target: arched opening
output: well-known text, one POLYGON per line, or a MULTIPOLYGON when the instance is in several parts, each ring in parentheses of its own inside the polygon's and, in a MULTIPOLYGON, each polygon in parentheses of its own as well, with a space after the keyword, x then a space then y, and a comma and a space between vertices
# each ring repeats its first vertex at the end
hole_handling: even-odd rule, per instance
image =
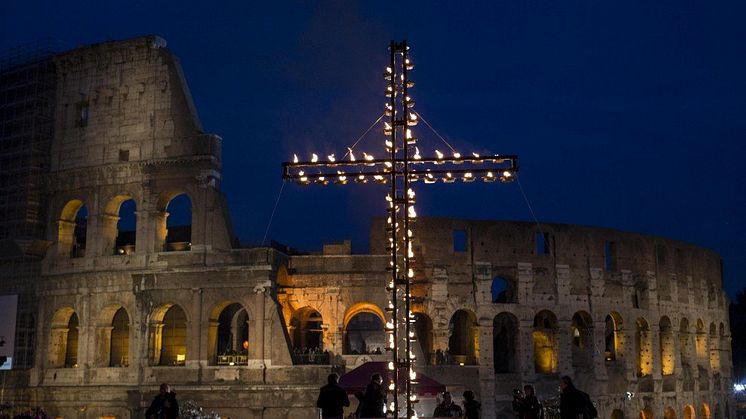
POLYGON ((676 419, 676 414, 674 409, 670 407, 666 407, 664 411, 664 419, 676 419))
POLYGON ((686 405, 684 408, 683 413, 683 419, 696 419, 695 411, 694 407, 690 405, 686 405))
POLYGON ((637 375, 640 377, 649 376, 653 370, 653 356, 651 335, 648 323, 644 318, 638 318, 636 322, 636 345, 637 375))
POLYGON ((419 342, 419 347, 422 352, 421 354, 423 359, 427 365, 434 365, 438 360, 433 353, 433 328, 432 321, 427 314, 420 312, 414 313, 415 319, 415 331, 418 344, 419 342))
POLYGON ((711 323, 710 327, 709 342, 709 358, 711 371, 716 372, 720 372, 720 354, 718 344, 720 339, 719 338, 717 328, 715 323, 711 323))
POLYGON ((82 200, 74 199, 67 202, 61 210, 60 217, 57 222, 58 226, 57 237, 57 254, 61 257, 69 257, 76 258, 85 256, 85 248, 87 220, 88 211, 82 200))
POLYGON ((654 416, 652 410, 649 408, 645 408, 640 411, 639 419, 654 419, 654 416))
POLYGON ((556 316, 551 311, 543 310, 535 315, 533 327, 534 361, 535 372, 543 374, 556 373, 558 364, 557 337, 557 331, 558 329, 556 316))
POLYGON ((499 313, 493 320, 493 360, 495 373, 511 373, 516 372, 516 360, 518 337, 518 322, 515 316, 509 313, 499 313))
POLYGON ((513 286, 511 282, 504 278, 498 276, 493 279, 491 285, 491 294, 493 303, 515 303, 515 291, 513 286))
POLYGON ((249 318, 246 310, 240 303, 232 303, 223 308, 217 318, 217 335, 215 341, 215 352, 216 356, 215 361, 217 365, 245 365, 248 363, 249 337, 249 318))
POLYGON ((172 305, 165 313, 163 317, 161 335, 161 347, 158 364, 162 366, 181 366, 185 365, 186 357, 186 335, 187 329, 186 320, 186 315, 183 309, 177 305, 172 305))
POLYGON ((477 362, 477 353, 478 345, 477 341, 478 335, 478 328, 476 315, 470 311, 461 309, 456 311, 451 318, 449 324, 449 347, 448 345, 449 354, 454 363, 466 365, 475 365, 477 362))
POLYGON ((167 215, 166 225, 167 233, 165 239, 165 251, 187 251, 191 249, 192 219, 192 203, 187 194, 183 193, 171 199, 166 207, 166 217, 167 215))
POLYGON ((86 244, 87 226, 88 210, 86 206, 82 205, 77 212, 74 219, 74 230, 72 240, 71 258, 77 258, 84 257, 86 252, 86 244))
POLYGON ((109 366, 129 366, 129 316, 124 308, 119 308, 116 312, 113 318, 112 323, 109 364, 109 366))
POLYGON ((367 311, 361 311, 356 314, 347 322, 345 330, 345 354, 383 354, 385 350, 386 339, 383 320, 377 314, 367 311))
POLYGON ((69 368, 78 367, 78 354, 79 332, 79 320, 77 314, 73 312, 68 322, 67 328, 68 330, 66 340, 65 358, 64 367, 69 368))
POLYGON ((711 418, 711 414, 709 406, 707 403, 703 403, 701 406, 701 419, 709 419, 711 418))
POLYGON ((312 350, 323 350, 323 320, 321 314, 311 307, 304 307, 294 312, 292 316, 290 324, 293 347, 294 351, 298 353, 307 353, 312 350))
POLYGON ((126 199, 120 206, 118 211, 117 232, 115 242, 114 254, 119 255, 126 255, 133 254, 136 249, 136 202, 132 199, 126 199))
POLYGON ((624 415, 623 411, 618 409, 614 409, 611 414, 611 419, 624 419, 624 415))
POLYGON ((574 368, 592 368, 593 364, 593 353, 592 348, 593 344, 592 335, 592 320, 589 314, 583 311, 579 311, 574 314, 572 318, 571 328, 572 346, 572 364, 574 368))
POLYGON ((661 367, 661 371, 662 375, 666 376, 674 374, 675 370, 675 348, 673 330, 670 319, 666 316, 664 316, 660 319, 659 326, 659 339, 661 367))
POLYGON ((605 338, 605 350, 604 355, 606 361, 615 361, 620 353, 621 348, 621 344, 622 316, 615 312, 611 312, 605 319, 605 330, 604 334, 605 338))

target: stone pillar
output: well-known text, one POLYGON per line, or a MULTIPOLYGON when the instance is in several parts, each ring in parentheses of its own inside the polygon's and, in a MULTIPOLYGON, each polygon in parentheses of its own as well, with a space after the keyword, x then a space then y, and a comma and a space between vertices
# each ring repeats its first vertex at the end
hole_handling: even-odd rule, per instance
POLYGON ((64 367, 66 352, 67 340, 69 329, 65 326, 53 326, 50 331, 49 349, 47 355, 48 366, 52 368, 59 368, 64 367))
POLYGON ((593 322, 592 347, 597 350, 593 350, 593 365, 596 378, 601 381, 607 380, 607 376, 605 354, 605 328, 606 324, 605 319, 602 321, 597 321, 593 322))
POLYGON ((208 320, 207 325, 207 350, 206 365, 216 365, 217 357, 222 349, 217 347, 219 321, 215 320, 208 320))
MULTIPOLYGON (((266 364, 266 356, 265 343, 269 341, 265 335, 265 322, 267 321, 265 313, 266 295, 266 287, 258 286, 254 288, 254 305, 256 309, 254 315, 254 328, 250 326, 250 330, 255 329, 253 335, 257 340, 254 342, 250 342, 250 350, 249 357, 252 359, 256 359, 260 360, 260 364, 263 368, 266 364)), ((289 334, 294 331, 289 330, 289 334)))
POLYGON ((109 256, 115 254, 115 244, 118 231, 117 228, 119 219, 118 215, 106 214, 102 214, 88 217, 89 222, 88 233, 91 233, 89 237, 93 236, 90 242, 87 238, 86 253, 95 256, 109 256), (93 228, 91 228, 91 220, 95 220, 93 228))
POLYGON ((150 365, 152 366, 159 365, 162 347, 162 332, 164 325, 161 321, 155 321, 150 323, 149 328, 148 351, 146 365, 150 365))
POLYGON ((202 330, 207 328, 207 325, 203 324, 202 315, 202 296, 203 290, 200 288, 195 288, 191 290, 192 292, 191 322, 189 322, 186 343, 186 359, 185 366, 200 367, 207 359, 207 341, 203 342, 202 330))
POLYGON ((556 370, 562 375, 574 376, 574 370, 572 364, 572 350, 573 348, 571 332, 571 321, 562 319, 563 320, 558 320, 558 330, 555 331, 553 342, 555 356, 557 360, 556 364, 556 370))
POLYGON ((531 382, 535 381, 534 343, 533 340, 533 320, 519 320, 518 339, 519 342, 518 347, 519 350, 516 354, 516 369, 520 372, 523 377, 524 381, 531 382))
POLYGON ((556 281, 557 293, 559 301, 569 301, 570 299, 571 286, 570 281, 570 272, 569 265, 558 264, 555 266, 556 272, 556 281))
POLYGON ((518 270, 517 287, 515 298, 517 304, 522 304, 529 303, 534 301, 533 294, 533 289, 534 285, 532 264, 528 263, 518 263, 517 266, 518 270))
POLYGON ((478 329, 479 356, 478 360, 479 366, 479 392, 479 396, 482 403, 482 419, 494 418, 494 392, 495 384, 494 361, 493 353, 494 349, 493 344, 493 329, 491 319, 480 319, 478 329))
MULTIPOLYGON (((168 231, 167 228, 167 220, 169 213, 163 209, 157 208, 154 203, 159 199, 155 194, 151 196, 152 201, 144 202, 140 205, 135 213, 137 218, 136 225, 136 252, 140 254, 155 253, 164 251, 164 247, 168 231)), ((145 196, 148 196, 146 192, 145 196)))
POLYGON ((475 300, 477 306, 482 305, 488 305, 492 303, 492 293, 491 289, 492 285, 491 268, 491 263, 487 262, 475 262, 474 265, 475 277, 477 285, 475 300))
POLYGON ((111 357, 111 339, 113 327, 111 326, 97 326, 95 334, 97 342, 96 348, 97 350, 93 361, 93 365, 99 367, 109 367, 111 362, 110 355, 111 357))
POLYGON ((69 258, 71 257, 74 231, 76 224, 74 221, 58 220, 57 222, 58 230, 56 251, 57 249, 57 256, 62 259, 69 258))

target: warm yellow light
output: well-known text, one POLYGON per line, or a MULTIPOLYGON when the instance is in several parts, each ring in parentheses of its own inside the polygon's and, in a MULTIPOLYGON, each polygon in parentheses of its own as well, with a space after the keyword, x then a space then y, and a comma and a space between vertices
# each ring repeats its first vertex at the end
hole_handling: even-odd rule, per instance
POLYGON ((317 154, 314 153, 313 152, 312 157, 311 161, 314 162, 314 163, 318 161, 318 157, 317 154))
POLYGON ((295 154, 293 154, 293 163, 298 163, 299 161, 298 156, 295 154))
POLYGON ((444 155, 440 151, 436 149, 435 151, 437 159, 443 159, 444 155))
POLYGON ((176 356, 176 360, 177 362, 181 362, 185 361, 185 354, 177 354, 176 356))
POLYGON ((461 158, 461 154, 457 152, 454 152, 453 155, 453 157, 459 159, 457 158, 461 158))
POLYGON ((336 161, 335 156, 334 154, 330 154, 332 155, 328 155, 327 157, 330 162, 334 162, 336 161))
POLYGON ((351 148, 348 147, 348 151, 350 156, 350 161, 356 161, 355 157, 351 148))

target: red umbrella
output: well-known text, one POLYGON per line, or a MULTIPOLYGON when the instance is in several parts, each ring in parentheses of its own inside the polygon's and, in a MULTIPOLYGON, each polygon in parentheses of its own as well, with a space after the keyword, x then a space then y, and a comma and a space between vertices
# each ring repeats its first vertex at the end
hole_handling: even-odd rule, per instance
MULTIPOLYGON (((380 374, 383 378, 383 385, 386 389, 390 380, 389 371, 387 367, 387 362, 367 362, 345 374, 339 379, 339 385, 349 394, 353 394, 358 391, 364 392, 371 380, 371 376, 376 373, 380 374)), ((445 386, 437 381, 421 373, 417 373, 417 380, 419 381, 414 387, 416 394, 421 396, 426 395, 434 396, 445 391, 445 386)), ((403 386, 405 382, 404 378, 405 370, 401 369, 399 381, 400 386, 403 386)))

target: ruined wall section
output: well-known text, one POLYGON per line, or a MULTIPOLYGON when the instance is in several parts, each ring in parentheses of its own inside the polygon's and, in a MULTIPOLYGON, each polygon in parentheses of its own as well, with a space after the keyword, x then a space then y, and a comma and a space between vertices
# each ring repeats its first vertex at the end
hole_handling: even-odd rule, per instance
POLYGON ((48 180, 50 201, 47 239, 53 244, 46 258, 46 272, 59 273, 96 269, 100 266, 114 267, 151 266, 160 263, 154 255, 172 249, 167 246, 168 203, 176 196, 186 193, 191 203, 191 239, 182 246, 195 253, 231 249, 236 242, 231 228, 226 201, 220 189, 221 175, 221 138, 203 131, 178 60, 166 47, 165 41, 155 35, 122 41, 113 41, 80 48, 56 56, 54 60, 57 70, 57 98, 55 118, 55 134, 52 144, 51 172, 48 180), (135 201, 137 221, 136 244, 134 251, 120 255, 115 245, 120 205, 130 199, 135 201), (71 257, 77 213, 84 205, 87 210, 85 255, 75 260, 71 257))
POLYGON ((151 36, 125 41, 113 41, 76 49, 56 57, 58 80, 58 96, 55 122, 56 132, 53 149, 52 171, 70 169, 130 161, 145 161, 209 153, 212 139, 204 135, 178 60, 166 48, 166 42, 159 37, 151 36))
MULTIPOLYGON (((575 225, 519 222, 473 221, 425 217, 416 221, 415 228, 415 248, 419 264, 425 272, 434 268, 448 267, 449 286, 458 287, 473 281, 476 263, 490 263, 494 276, 503 276, 509 281, 516 281, 516 262, 531 264, 533 280, 530 292, 557 296, 563 292, 567 295, 586 295, 591 293, 593 279, 603 279, 608 297, 621 297, 622 281, 631 281, 639 291, 639 303, 645 306, 653 293, 663 301, 689 302, 689 296, 704 290, 712 308, 725 306, 725 296, 722 290, 722 276, 719 254, 684 242, 605 228, 588 227, 575 225), (456 248, 457 232, 462 232, 465 239, 462 251, 456 248), (561 285, 557 277, 559 266, 567 278, 567 283, 561 285), (544 236, 544 249, 537 243, 539 234, 544 236), (649 281, 651 275, 656 281, 649 281)), ((371 254, 385 254, 383 219, 377 219, 371 231, 370 246, 371 254)))

